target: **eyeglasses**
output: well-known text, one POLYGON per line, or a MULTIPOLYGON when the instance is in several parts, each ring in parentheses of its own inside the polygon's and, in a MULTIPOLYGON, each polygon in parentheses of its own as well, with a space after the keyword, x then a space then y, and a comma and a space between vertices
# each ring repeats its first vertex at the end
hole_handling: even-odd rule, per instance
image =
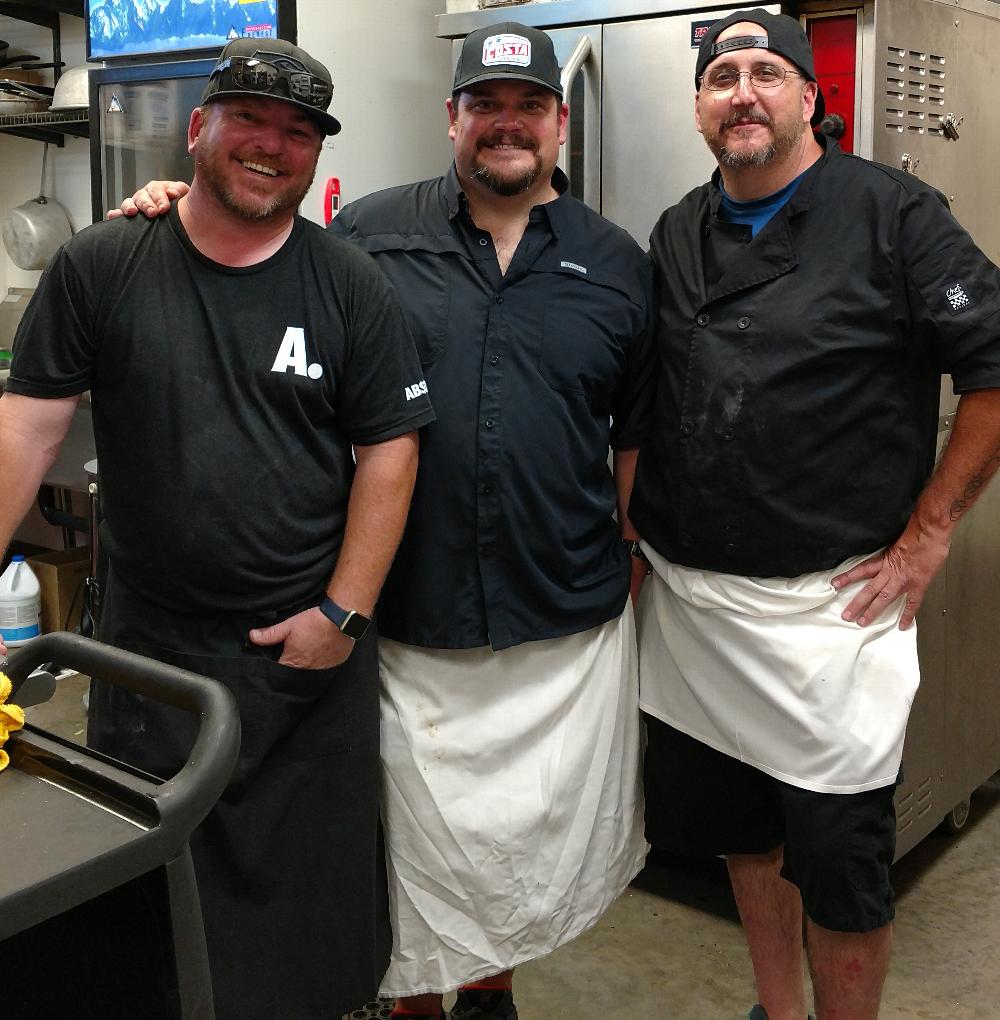
POLYGON ((332 86, 328 81, 310 72, 297 61, 283 55, 265 52, 261 54, 273 60, 264 60, 257 54, 251 57, 236 56, 228 58, 217 66, 212 72, 213 76, 229 69, 234 86, 249 91, 266 93, 271 91, 276 81, 280 79, 286 83, 290 96, 314 107, 325 108, 331 98, 332 86))
POLYGON ((759 64, 746 71, 724 66, 711 69, 699 78, 700 84, 708 90, 723 92, 737 88, 742 77, 746 74, 751 85, 762 88, 774 88, 780 86, 788 75, 804 77, 797 72, 770 64, 759 64))

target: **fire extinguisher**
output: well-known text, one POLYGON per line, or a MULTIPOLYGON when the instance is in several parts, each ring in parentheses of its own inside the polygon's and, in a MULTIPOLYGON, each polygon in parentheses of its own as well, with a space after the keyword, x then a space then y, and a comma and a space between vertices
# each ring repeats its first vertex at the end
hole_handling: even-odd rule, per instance
POLYGON ((324 200, 324 221, 327 226, 340 210, 341 199, 339 178, 332 177, 327 180, 325 187, 324 200))

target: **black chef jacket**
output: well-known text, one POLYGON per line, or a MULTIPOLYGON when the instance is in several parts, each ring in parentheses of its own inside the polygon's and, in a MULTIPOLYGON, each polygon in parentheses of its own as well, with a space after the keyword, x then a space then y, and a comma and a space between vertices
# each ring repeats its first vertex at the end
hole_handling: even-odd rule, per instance
POLYGON ((845 154, 823 138, 825 150, 783 209, 751 241, 750 228, 720 221, 718 175, 663 214, 650 237, 658 294, 656 341, 660 366, 654 438, 641 449, 629 515, 645 539, 665 557, 681 565, 749 576, 790 576, 833 567, 852 555, 874 551, 899 537, 934 464, 941 373, 951 373, 956 392, 1000 386, 1000 274, 952 217, 941 195, 910 175, 845 154))
POLYGON ((378 193, 344 207, 331 226, 372 254, 394 284, 408 316, 434 402, 437 422, 421 430, 420 467, 406 531, 379 603, 379 633, 406 643, 434 648, 509 647, 526 641, 582 632, 621 613, 629 588, 628 558, 616 535, 614 486, 607 464, 608 447, 637 447, 653 378, 647 324, 650 266, 636 242, 565 192, 567 178, 558 170, 553 182, 561 197, 536 207, 506 275, 501 275, 491 237, 473 225, 453 166, 447 176, 378 193))

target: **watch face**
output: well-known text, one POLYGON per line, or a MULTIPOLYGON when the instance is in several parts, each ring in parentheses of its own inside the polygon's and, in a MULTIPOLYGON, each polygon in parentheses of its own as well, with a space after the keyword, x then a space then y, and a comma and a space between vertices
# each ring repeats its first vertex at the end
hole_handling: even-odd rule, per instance
POLYGON ((356 612, 352 611, 341 627, 342 632, 352 639, 357 640, 364 636, 370 623, 368 618, 356 612))

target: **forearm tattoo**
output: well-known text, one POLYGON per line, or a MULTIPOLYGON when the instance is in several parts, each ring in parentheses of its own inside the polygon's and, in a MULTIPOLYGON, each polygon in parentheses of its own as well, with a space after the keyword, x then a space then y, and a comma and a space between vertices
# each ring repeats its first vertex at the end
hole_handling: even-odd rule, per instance
POLYGON ((950 506, 950 519, 955 522, 961 517, 977 498, 981 490, 1000 466, 1000 448, 997 448, 990 456, 977 472, 966 484, 961 498, 955 500, 950 506))

